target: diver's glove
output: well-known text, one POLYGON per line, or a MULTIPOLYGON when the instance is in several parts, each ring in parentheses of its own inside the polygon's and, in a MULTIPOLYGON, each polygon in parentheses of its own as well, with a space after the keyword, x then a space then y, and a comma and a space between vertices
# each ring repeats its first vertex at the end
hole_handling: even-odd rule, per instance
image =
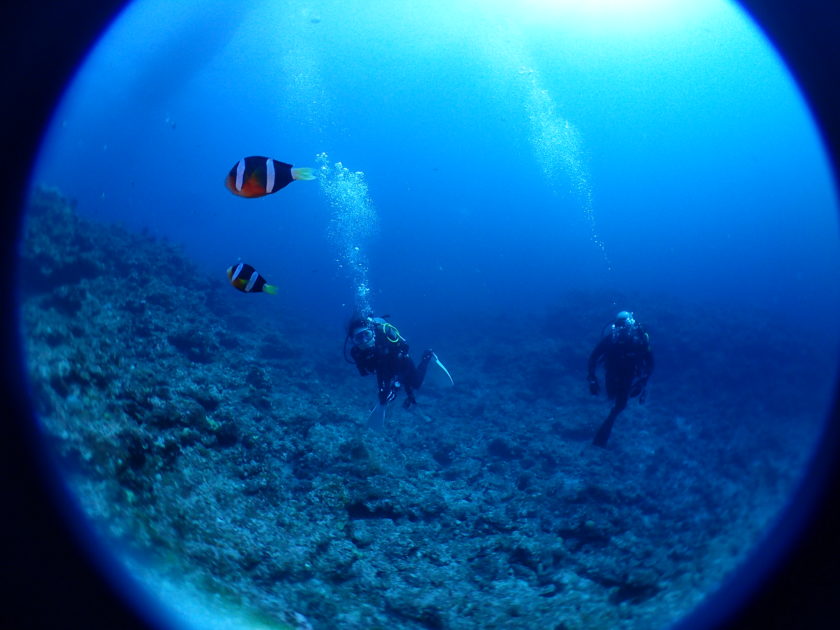
POLYGON ((588 378, 589 390, 592 395, 598 395, 600 389, 599 384, 596 377, 591 376, 588 378))
POLYGON ((415 399, 414 395, 409 393, 410 394, 407 394, 406 398, 403 403, 403 407, 408 410, 412 405, 416 405, 417 403, 416 399, 415 399))

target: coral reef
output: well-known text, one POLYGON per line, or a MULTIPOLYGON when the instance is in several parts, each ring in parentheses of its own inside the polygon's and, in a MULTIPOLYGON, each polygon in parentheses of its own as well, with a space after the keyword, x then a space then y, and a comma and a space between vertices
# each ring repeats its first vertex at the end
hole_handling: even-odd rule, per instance
POLYGON ((201 585, 269 619, 299 627, 353 629, 637 629, 662 627, 695 606, 749 551, 786 500, 819 432, 823 392, 813 390, 832 366, 815 360, 800 338, 747 316, 679 302, 670 296, 628 296, 627 304, 644 303, 658 364, 645 407, 633 402, 618 420, 608 450, 588 445, 609 405, 585 392, 585 363, 602 323, 604 297, 594 294, 569 294, 562 305, 527 322, 490 317, 448 327, 438 347, 458 380, 455 389, 423 388, 416 409, 394 409, 385 435, 369 434, 364 425, 374 386, 341 360, 340 330, 333 345, 291 319, 271 319, 219 279, 202 276, 173 244, 83 219, 57 191, 40 189, 31 202, 21 249, 21 310, 33 405, 81 503, 102 536, 148 563, 151 574, 201 585))

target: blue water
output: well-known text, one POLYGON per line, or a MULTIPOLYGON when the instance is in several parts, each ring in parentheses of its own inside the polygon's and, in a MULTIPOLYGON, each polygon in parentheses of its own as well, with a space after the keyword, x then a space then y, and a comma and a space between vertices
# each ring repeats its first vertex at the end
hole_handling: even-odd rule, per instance
POLYGON ((824 151, 802 98, 776 54, 739 9, 723 2, 687 9, 680 3, 594 3, 590 9, 546 8, 547 3, 411 2, 324 2, 180 3, 176 11, 167 2, 136 1, 95 49, 56 114, 34 180, 56 186, 79 202, 80 213, 151 231, 183 245, 202 268, 224 280, 224 269, 241 257, 282 288, 282 309, 337 328, 363 294, 373 311, 399 314, 414 326, 452 316, 477 317, 486 312, 530 313, 556 303, 568 289, 672 294, 712 303, 741 304, 822 333, 837 309, 840 261, 835 200, 824 151), (367 191, 367 200, 331 203, 323 182, 297 182, 277 194, 257 200, 234 198, 221 184, 229 168, 244 155, 266 155, 301 166, 318 166, 316 155, 325 152, 328 166, 340 162, 367 191), (365 226, 351 233, 331 234, 331 221, 352 215, 365 226))

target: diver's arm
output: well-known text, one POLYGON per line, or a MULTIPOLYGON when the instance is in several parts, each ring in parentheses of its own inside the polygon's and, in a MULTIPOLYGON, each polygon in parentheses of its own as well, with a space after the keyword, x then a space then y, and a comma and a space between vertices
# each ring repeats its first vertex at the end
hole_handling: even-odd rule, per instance
POLYGON ((649 347, 648 347, 642 357, 640 374, 642 378, 646 381, 652 373, 654 369, 654 360, 653 355, 649 347))
POLYGON ((609 342, 609 337, 604 337, 593 350, 589 358, 588 364, 587 377, 590 380, 595 378, 595 371, 598 363, 605 353, 609 342))
POLYGON ((350 352, 351 357, 355 363, 360 375, 365 376, 373 372, 374 371, 371 366, 367 365, 366 356, 360 352, 358 348, 353 347, 350 352))
POLYGON ((406 397, 403 403, 403 408, 408 409, 413 405, 417 404, 416 398, 415 398, 413 389, 407 385, 405 388, 406 397))
POLYGON ((646 381, 649 376, 650 376, 654 368, 654 360, 651 348, 649 335, 642 327, 644 341, 644 351, 641 360, 641 372, 646 381))
POLYGON ((653 355, 648 346, 648 348, 642 360, 642 369, 639 384, 639 400, 640 404, 644 404, 646 399, 646 388, 647 382, 654 368, 654 362, 653 355))
POLYGON ((589 390, 591 395, 598 395, 600 390, 599 384, 595 374, 595 370, 599 361, 605 354, 609 343, 608 338, 604 337, 595 348, 591 354, 588 362, 587 379, 589 390))

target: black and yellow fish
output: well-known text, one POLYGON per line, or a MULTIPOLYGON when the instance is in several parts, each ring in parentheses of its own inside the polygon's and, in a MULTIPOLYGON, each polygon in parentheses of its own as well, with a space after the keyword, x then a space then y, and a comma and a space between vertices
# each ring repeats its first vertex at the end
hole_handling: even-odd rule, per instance
POLYGON ((225 180, 225 185, 233 194, 248 198, 262 197, 280 190, 295 180, 311 180, 315 178, 312 168, 304 167, 294 168, 292 165, 269 158, 260 156, 249 156, 241 159, 230 171, 225 180))
POLYGON ((265 278, 255 270, 252 266, 245 263, 239 263, 228 268, 227 273, 229 279, 232 286, 238 290, 246 293, 259 292, 264 292, 270 294, 276 294, 278 290, 277 286, 268 284, 265 278))

